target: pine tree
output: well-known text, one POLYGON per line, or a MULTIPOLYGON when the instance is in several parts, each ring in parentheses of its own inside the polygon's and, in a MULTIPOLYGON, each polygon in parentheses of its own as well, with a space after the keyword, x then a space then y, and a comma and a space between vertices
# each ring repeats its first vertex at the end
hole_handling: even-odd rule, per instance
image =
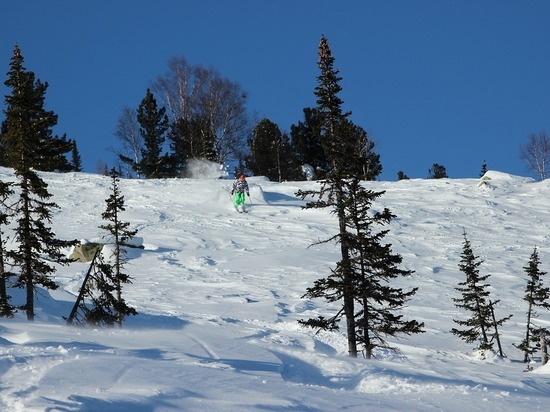
POLYGON ((349 114, 342 111, 342 100, 337 96, 341 90, 339 72, 334 69, 334 60, 327 39, 322 35, 318 51, 319 57, 318 65, 321 73, 317 78, 318 84, 314 91, 317 98, 317 111, 320 121, 321 143, 329 165, 325 180, 321 181, 321 190, 298 191, 297 195, 303 199, 313 197, 314 201, 308 202, 305 208, 318 208, 331 207, 338 220, 339 233, 329 240, 335 240, 340 246, 340 260, 329 277, 316 281, 314 287, 309 289, 305 296, 313 298, 322 297, 330 302, 342 300, 341 315, 329 321, 323 318, 300 322, 308 326, 332 330, 336 327, 336 323, 343 315, 346 320, 346 331, 348 342, 348 352, 350 356, 357 357, 357 329, 355 307, 357 296, 356 285, 357 281, 353 266, 352 245, 348 231, 346 210, 353 195, 345 183, 351 179, 358 179, 357 173, 360 168, 356 160, 357 142, 352 133, 343 132, 349 114))
POLYGON ((460 283, 456 290, 462 293, 462 298, 453 298, 456 307, 463 309, 472 314, 468 320, 460 320, 452 319, 456 324, 468 328, 461 330, 452 327, 451 332, 461 338, 467 343, 479 342, 477 349, 484 351, 493 349, 493 338, 498 336, 498 327, 511 317, 511 315, 496 321, 494 317, 493 307, 499 301, 491 302, 489 297, 490 293, 488 290, 489 284, 483 282, 487 281, 490 276, 486 275, 482 276, 479 272, 479 267, 482 263, 478 256, 475 256, 465 231, 464 233, 463 251, 461 257, 460 269, 466 276, 466 280, 460 283), (495 331, 491 336, 491 330, 495 331))
POLYGON ((540 270, 541 262, 536 247, 530 257, 528 265, 523 268, 528 277, 524 298, 528 305, 527 314, 527 321, 525 338, 517 347, 524 352, 524 362, 528 363, 531 357, 540 347, 541 336, 547 334, 547 329, 537 324, 533 321, 538 318, 537 308, 550 309, 550 287, 544 287, 543 282, 543 278, 547 273, 540 270))
POLYGON ((0 216, 0 317, 4 317, 9 318, 13 317, 15 307, 10 304, 11 297, 9 295, 7 289, 7 282, 14 274, 6 270, 6 241, 2 227, 7 226, 9 222, 10 213, 8 204, 6 206, 6 201, 14 193, 11 187, 11 183, 8 183, 0 181, 0 203, 1 207, 0 216))
POLYGON ((402 171, 398 171, 397 176, 398 174, 398 180, 409 180, 409 177, 402 171))
POLYGON ((480 177, 482 177, 486 174, 488 170, 487 168, 487 164, 485 160, 484 160, 482 164, 480 175, 480 177))
POLYGON ((304 120, 295 125, 291 125, 291 130, 290 134, 293 151, 296 155, 298 165, 308 165, 312 167, 315 172, 315 179, 323 179, 329 168, 327 159, 322 146, 321 137, 321 118, 316 108, 303 108, 304 120))
POLYGON ((279 128, 276 124, 265 118, 258 123, 254 129, 252 135, 247 142, 251 153, 245 159, 247 168, 255 175, 266 176, 272 181, 281 181, 290 179, 296 175, 294 158, 288 136, 282 134, 279 128))
POLYGON ((72 154, 72 171, 77 172, 82 172, 82 166, 81 157, 79 153, 76 141, 73 140, 71 143, 72 143, 71 156, 72 154))
POLYGON ((155 178, 166 177, 168 158, 162 155, 162 150, 165 139, 165 134, 168 129, 169 125, 168 119, 165 108, 158 108, 156 100, 150 90, 151 89, 147 89, 146 95, 140 104, 137 110, 137 120, 140 126, 140 133, 143 137, 144 145, 142 152, 141 161, 136 166, 139 171, 147 178, 155 178))
POLYGON ((73 243, 56 239, 55 235, 48 225, 51 221, 52 210, 59 207, 50 201, 51 195, 48 191, 47 185, 33 169, 40 166, 43 159, 36 148, 46 147, 45 142, 49 139, 51 126, 56 123, 56 116, 51 112, 47 112, 43 109, 44 95, 47 85, 34 80, 34 73, 25 71, 22 65, 24 61, 17 46, 12 59, 8 80, 4 83, 13 90, 10 96, 6 96, 6 118, 4 122, 2 140, 5 159, 13 169, 19 181, 16 185, 20 189, 19 198, 13 208, 13 213, 17 220, 15 235, 16 249, 8 251, 5 255, 21 270, 15 285, 26 289, 26 303, 22 307, 26 312, 28 320, 34 320, 34 291, 36 286, 42 286, 47 289, 54 289, 58 287, 49 275, 55 272, 54 263, 62 265, 70 263, 60 250, 73 243))
POLYGON ((168 135, 171 150, 170 161, 171 169, 174 176, 182 175, 186 175, 186 165, 188 159, 203 159, 211 161, 218 161, 218 155, 216 149, 216 137, 207 124, 207 119, 197 117, 192 119, 179 118, 174 124, 173 123, 168 135))
POLYGON ((445 167, 436 163, 434 163, 432 167, 432 168, 429 169, 428 176, 429 179, 435 179, 448 178, 445 167))
POLYGON ((124 272, 124 266, 127 261, 127 253, 125 248, 130 240, 136 235, 137 230, 128 230, 130 223, 120 220, 120 213, 125 210, 124 203, 124 196, 121 195, 119 185, 119 176, 115 169, 112 169, 110 174, 112 181, 111 188, 112 192, 108 199, 106 199, 107 208, 102 214, 102 218, 110 223, 100 226, 101 229, 105 229, 110 235, 112 239, 113 249, 111 258, 108 262, 100 259, 97 268, 96 279, 98 283, 98 287, 101 292, 99 299, 98 297, 99 307, 98 312, 94 312, 94 316, 99 316, 102 312, 109 319, 110 313, 120 328, 125 317, 137 314, 136 310, 128 306, 122 295, 122 285, 131 283, 131 278, 128 274, 124 272))
POLYGON ((18 46, 15 46, 14 53, 11 59, 10 68, 7 79, 4 84, 11 90, 11 94, 5 97, 6 109, 4 110, 5 116, 1 129, 0 149, 2 153, 1 164, 6 167, 21 168, 21 161, 27 167, 43 171, 58 171, 65 172, 69 170, 70 166, 65 156, 71 149, 71 145, 64 134, 62 137, 52 136, 52 128, 57 124, 58 118, 54 112, 45 110, 45 94, 49 84, 35 79, 35 74, 23 67, 24 59, 18 46))
MULTIPOLYGON (((311 298, 323 298, 330 302, 341 300, 345 293, 351 293, 359 308, 355 314, 355 324, 354 337, 357 342, 363 345, 365 357, 370 359, 376 346, 390 348, 383 337, 404 334, 422 333, 423 324, 414 320, 406 321, 397 313, 416 292, 416 287, 407 292, 392 286, 391 282, 394 278, 411 276, 412 271, 399 269, 402 259, 400 255, 392 253, 390 244, 382 244, 383 239, 389 231, 383 230, 376 233, 373 226, 389 224, 395 216, 386 208, 381 212, 372 213, 371 206, 384 192, 376 192, 364 189, 359 178, 352 178, 345 184, 346 200, 346 225, 349 229, 345 235, 345 242, 349 245, 350 267, 345 268, 341 260, 328 278, 316 280, 314 287, 308 289, 304 296, 311 298), (351 272, 353 279, 352 289, 346 284, 346 271, 351 272)), ((321 317, 300 321, 301 324, 326 330, 339 330, 338 323, 344 315, 344 311, 340 309, 335 316, 329 318, 321 317)))
POLYGON ((369 139, 365 130, 347 119, 340 124, 338 132, 339 136, 349 136, 345 139, 354 142, 355 148, 355 159, 351 164, 356 166, 357 170, 349 171, 349 174, 357 176, 362 179, 371 181, 376 179, 382 171, 382 166, 380 160, 380 156, 374 152, 375 143, 369 139))

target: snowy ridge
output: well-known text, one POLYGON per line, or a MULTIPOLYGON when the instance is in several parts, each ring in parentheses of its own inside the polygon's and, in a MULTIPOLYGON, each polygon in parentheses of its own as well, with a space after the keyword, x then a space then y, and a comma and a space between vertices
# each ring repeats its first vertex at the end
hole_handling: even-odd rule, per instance
MULTIPOLYGON (((346 337, 338 333, 320 333, 300 327, 297 320, 332 311, 324 302, 301 299, 307 287, 330 270, 339 258, 335 244, 313 244, 334 235, 338 225, 327 210, 303 210, 295 191, 314 187, 315 182, 270 182, 260 177, 250 177, 251 214, 236 214, 229 196, 231 180, 215 179, 120 180, 127 210, 120 216, 137 230, 144 249, 131 249, 127 270, 134 282, 123 290, 128 303, 140 313, 128 319, 123 330, 66 327, 62 317, 69 314, 88 265, 80 262, 59 269, 55 279, 61 286, 58 291, 37 293, 36 321, 29 324, 21 313, 13 320, 0 320, 0 410, 11 411, 336 411, 436 411, 545 409, 550 399, 550 368, 533 364, 534 372, 523 372, 522 353, 512 346, 523 339, 526 308, 522 299, 526 280, 523 270, 534 247, 538 247, 543 271, 550 271, 550 183, 489 171, 484 185, 480 179, 407 180, 396 182, 367 182, 368 187, 385 193, 374 208, 388 207, 397 216, 386 239, 403 258, 403 267, 416 271, 410 278, 401 280, 403 288, 420 287, 403 314, 426 324, 426 333, 392 341, 401 352, 377 351, 375 360, 348 359, 346 337), (501 301, 495 309, 498 316, 515 315, 500 329, 506 358, 481 361, 468 345, 450 333, 454 319, 464 316, 453 305, 454 289, 465 276, 458 270, 464 230, 483 262, 479 272, 491 274, 491 296, 501 301)), ((102 239, 101 220, 111 178, 83 173, 60 174, 42 173, 59 208, 53 219, 54 232, 62 239, 102 239)), ((11 290, 13 304, 22 304, 23 291, 11 290)), ((10 169, 0 169, 1 180, 14 179, 10 169)), ((550 313, 540 313, 540 323, 550 325, 550 313)))

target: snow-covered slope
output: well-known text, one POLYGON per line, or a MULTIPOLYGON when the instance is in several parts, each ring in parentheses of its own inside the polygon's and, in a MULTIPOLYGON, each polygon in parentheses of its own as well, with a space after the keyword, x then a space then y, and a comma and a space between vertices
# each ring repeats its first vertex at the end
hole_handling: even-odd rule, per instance
MULTIPOLYGON (((126 209, 121 218, 137 230, 144 249, 132 249, 126 269, 134 279, 124 290, 127 301, 140 315, 128 319, 123 330, 67 327, 62 317, 69 314, 88 266, 85 262, 59 268, 55 278, 61 289, 53 292, 41 291, 37 296, 37 321, 29 324, 20 313, 14 320, 0 320, 0 410, 11 411, 380 411, 545 410, 550 400, 550 370, 535 363, 533 372, 523 372, 522 353, 513 347, 523 339, 526 307, 522 299, 526 280, 523 270, 534 248, 538 246, 543 270, 550 270, 550 181, 541 182, 491 171, 486 179, 436 180, 413 180, 366 183, 373 190, 386 191, 374 208, 389 207, 396 216, 386 239, 403 258, 403 267, 416 271, 410 278, 399 281, 404 288, 420 287, 403 314, 426 323, 425 334, 390 341, 402 352, 377 351, 375 360, 348 359, 346 337, 338 333, 320 333, 300 327, 296 320, 335 310, 323 302, 300 298, 316 278, 326 276, 339 258, 336 244, 313 244, 334 235, 338 225, 327 210, 303 210, 294 192, 312 187, 312 182, 273 183, 261 178, 250 177, 251 195, 250 214, 236 214, 229 198, 230 180, 210 179, 121 180, 126 209), (479 271, 490 276, 492 298, 501 300, 496 308, 497 316, 514 315, 501 329, 506 358, 481 361, 472 352, 472 348, 448 332, 462 315, 453 305, 457 283, 464 280, 464 274, 457 269, 465 230, 475 253, 484 261, 479 271)), ((62 239, 100 240, 102 218, 111 178, 89 174, 42 174, 59 208, 53 219, 54 232, 62 239)), ((21 291, 11 290, 14 305, 23 303, 21 291)), ((14 179, 9 169, 0 169, 0 179, 14 179)), ((550 313, 541 313, 540 322, 549 326, 550 313)))

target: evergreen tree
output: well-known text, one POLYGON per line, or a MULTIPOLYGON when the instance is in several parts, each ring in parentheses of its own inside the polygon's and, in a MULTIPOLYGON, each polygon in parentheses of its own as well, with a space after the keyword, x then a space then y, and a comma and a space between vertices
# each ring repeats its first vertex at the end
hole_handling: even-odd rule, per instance
POLYGON ((72 156, 72 171, 77 172, 82 172, 82 166, 81 157, 78 150, 76 141, 72 140, 72 148, 71 152, 72 156))
POLYGON ((436 163, 434 163, 432 167, 432 168, 429 169, 428 179, 435 179, 448 178, 445 167, 436 163))
POLYGON ((171 127, 168 136, 170 143, 171 154, 170 159, 171 169, 174 176, 185 174, 185 170, 188 159, 204 159, 212 161, 216 161, 218 157, 215 146, 216 144, 216 136, 206 125, 206 119, 200 118, 187 119, 183 118, 179 118, 171 127))
POLYGON ((289 179, 296 176, 292 153, 288 136, 282 134, 278 126, 267 118, 260 121, 256 126, 253 131, 252 137, 248 139, 248 145, 251 153, 246 157, 246 166, 255 175, 260 175, 268 177, 272 181, 281 181, 289 179))
MULTIPOLYGON (((320 190, 304 191, 298 191, 297 195, 304 199, 310 196, 317 199, 306 204, 306 208, 318 208, 331 207, 338 220, 339 228, 339 234, 331 238, 339 242, 341 259, 337 264, 332 276, 318 281, 315 285, 305 296, 316 297, 324 297, 328 300, 343 300, 342 312, 346 320, 346 329, 348 341, 348 351, 350 356, 357 357, 357 341, 355 315, 356 281, 352 267, 351 245, 346 225, 346 208, 347 196, 345 182, 359 169, 357 163, 353 161, 356 157, 357 141, 353 139, 350 133, 340 133, 349 114, 343 112, 341 107, 343 103, 338 94, 341 90, 339 72, 334 69, 334 60, 327 39, 322 35, 318 53, 319 57, 318 64, 321 74, 317 77, 318 83, 315 89, 315 94, 317 98, 317 112, 320 119, 321 141, 330 169, 326 175, 326 179, 322 181, 320 190), (325 292, 334 282, 334 277, 340 280, 334 285, 338 291, 329 296, 325 292)), ((334 323, 318 323, 311 320, 301 322, 313 327, 331 328, 334 323)))
POLYGON ((6 241, 2 227, 9 225, 9 215, 10 213, 9 208, 6 204, 6 200, 14 193, 11 187, 11 183, 8 183, 0 181, 0 203, 2 208, 0 211, 0 317, 4 317, 9 318, 13 317, 15 307, 10 304, 11 298, 8 293, 7 288, 7 282, 13 275, 13 273, 7 271, 6 266, 6 241))
POLYGON ((374 142, 369 139, 365 130, 347 119, 341 123, 338 133, 340 136, 349 135, 348 139, 351 141, 355 141, 355 158, 353 164, 357 166, 357 170, 350 171, 350 174, 357 176, 364 180, 376 180, 382 171, 382 166, 380 160, 380 156, 374 152, 374 142))
POLYGON ((129 230, 129 223, 120 220, 120 213, 124 211, 124 197, 120 192, 118 172, 113 168, 110 173, 112 181, 111 189, 112 193, 106 201, 107 207, 101 217, 109 223, 99 226, 111 235, 113 246, 112 256, 109 261, 100 260, 97 267, 98 271, 96 274, 97 286, 101 292, 98 301, 99 309, 93 312, 96 320, 99 315, 104 314, 107 320, 115 320, 120 328, 125 317, 137 314, 136 310, 128 306, 122 295, 122 285, 131 283, 131 277, 124 270, 124 266, 127 261, 126 245, 136 234, 138 230, 129 230))
POLYGON ((52 111, 48 111, 44 109, 45 97, 48 84, 35 79, 34 73, 25 69, 23 57, 18 46, 15 46, 14 53, 11 59, 8 77, 4 84, 11 90, 11 94, 5 97, 6 109, 4 110, 5 118, 2 123, 0 141, 1 165, 15 169, 19 167, 18 163, 24 162, 28 167, 43 171, 58 171, 65 172, 71 169, 65 156, 71 149, 71 145, 64 134, 62 137, 52 136, 52 129, 57 123, 57 115, 52 111), (25 151, 25 157, 22 156, 22 145, 29 145, 25 151))
POLYGON ((22 307, 26 312, 28 320, 34 320, 34 290, 36 286, 42 286, 47 289, 54 289, 58 287, 49 275, 55 272, 54 263, 64 265, 70 262, 60 250, 73 243, 56 239, 55 235, 48 225, 51 221, 52 210, 59 207, 50 201, 51 195, 48 191, 47 185, 33 169, 41 165, 41 151, 35 149, 45 147, 45 142, 50 136, 50 128, 56 121, 56 116, 51 112, 46 112, 43 107, 46 85, 34 81, 34 74, 25 70, 22 65, 23 59, 17 46, 11 64, 9 79, 4 83, 12 90, 12 94, 6 97, 7 108, 2 137, 5 159, 13 169, 19 181, 16 185, 20 190, 19 197, 13 208, 13 213, 17 220, 15 235, 16 248, 7 252, 6 256, 21 270, 15 285, 26 289, 26 303, 22 307))
POLYGON ((297 163, 300 165, 310 165, 315 172, 315 177, 318 179, 324 178, 329 168, 327 159, 322 146, 321 137, 321 118, 316 108, 303 108, 304 117, 304 121, 299 121, 297 125, 291 125, 290 135, 294 153, 296 153, 297 163))
POLYGON ((488 170, 487 168, 487 164, 485 160, 484 160, 482 164, 480 175, 480 177, 482 177, 486 174, 488 170))
POLYGON ((550 288, 543 285, 543 278, 547 273, 540 270, 540 260, 536 247, 530 257, 528 265, 523 268, 528 277, 524 298, 528 305, 527 316, 527 321, 525 338, 517 347, 524 352, 524 362, 529 362, 530 358, 540 347, 541 336, 547 334, 547 329, 537 324, 533 321, 538 318, 537 308, 550 309, 550 302, 548 302, 550 295, 550 288))
POLYGON ((409 180, 409 178, 403 171, 399 171, 397 174, 398 176, 398 180, 409 180))
POLYGON ((166 176, 167 166, 167 156, 162 156, 163 144, 165 140, 165 135, 169 125, 165 107, 158 109, 156 100, 150 90, 151 89, 147 89, 146 95, 140 104, 137 110, 137 120, 140 126, 139 131, 143 138, 144 144, 141 153, 141 160, 135 167, 143 174, 145 178, 158 178, 166 176))
MULTIPOLYGON (((416 292, 417 287, 407 292, 391 286, 391 281, 396 278, 410 276, 413 271, 398 269, 403 259, 400 255, 392 253, 390 244, 382 244, 383 239, 389 231, 384 229, 375 234, 374 226, 389 224, 394 215, 386 208, 381 212, 371 213, 371 207, 373 202, 384 193, 367 190, 361 185, 361 179, 353 178, 346 183, 346 225, 349 229, 345 235, 345 242, 349 245, 350 267, 346 269, 341 260, 328 278, 316 280, 314 287, 308 289, 305 296, 312 298, 323 298, 330 302, 341 300, 345 293, 351 293, 360 308, 355 314, 355 327, 354 336, 357 342, 363 345, 365 357, 371 359, 375 347, 389 347, 383 337, 401 334, 423 333, 423 324, 414 320, 406 321, 397 313, 416 292), (346 283, 346 270, 352 272, 353 284, 351 288, 346 283)), ((339 321, 344 315, 344 311, 340 310, 331 318, 320 317, 299 322, 305 325, 326 330, 337 330, 339 321)))
POLYGON ((498 332, 497 327, 501 325, 512 316, 496 320, 494 317, 493 307, 498 301, 492 302, 489 298, 490 293, 488 290, 489 284, 483 282, 487 281, 489 275, 481 276, 478 269, 482 262, 479 257, 474 255, 472 248, 465 232, 464 233, 463 251, 461 257, 460 269, 466 276, 466 280, 460 283, 456 290, 462 293, 462 298, 453 298, 456 307, 463 309, 472 314, 468 320, 453 320, 456 324, 468 328, 461 330, 452 327, 451 332, 461 338, 467 343, 479 342, 477 349, 484 351, 493 349, 493 337, 498 337, 498 332), (493 328, 495 330, 494 334, 490 335, 493 328))

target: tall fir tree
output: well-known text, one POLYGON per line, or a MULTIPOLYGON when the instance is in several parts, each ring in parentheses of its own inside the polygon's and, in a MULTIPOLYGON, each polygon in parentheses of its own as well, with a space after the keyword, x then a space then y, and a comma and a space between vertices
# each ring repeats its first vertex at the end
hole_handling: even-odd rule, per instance
MULTIPOLYGON (((353 267, 353 247, 348 230, 348 207, 352 197, 348 182, 359 179, 358 175, 357 140, 352 133, 344 132, 349 113, 343 112, 342 107, 343 103, 338 95, 341 90, 339 72, 334 67, 334 59, 326 38, 322 35, 318 52, 319 57, 318 64, 321 74, 317 77, 318 83, 315 89, 317 100, 317 111, 320 121, 321 143, 328 162, 329 169, 324 180, 320 182, 320 190, 298 191, 297 195, 303 199, 312 197, 314 200, 306 204, 305 208, 318 208, 331 207, 338 220, 339 233, 329 240, 334 240, 339 244, 341 258, 330 276, 316 282, 314 288, 310 288, 305 296, 314 297, 323 297, 329 301, 342 300, 342 312, 346 322, 346 333, 348 341, 348 352, 350 356, 357 357, 357 329, 355 307, 358 294, 356 274, 353 267), (335 289, 334 293, 329 292, 330 288, 335 289)), ((312 319, 301 322, 309 326, 333 329, 335 322, 326 323, 324 317, 320 322, 312 319)))
POLYGON ((53 136, 53 127, 57 125, 58 117, 54 112, 45 110, 45 96, 48 86, 47 82, 43 83, 35 78, 35 74, 24 67, 24 59, 18 46, 16 44, 10 63, 8 78, 4 83, 12 92, 5 97, 6 109, 4 110, 5 118, 2 123, 0 139, 0 157, 1 165, 6 167, 19 168, 21 162, 37 170, 44 171, 58 171, 65 172, 71 169, 65 155, 72 147, 65 134, 61 137, 53 136), (23 145, 32 145, 23 152, 23 145))
POLYGON ((137 120, 140 126, 139 131, 143 138, 144 144, 141 153, 141 161, 137 165, 137 169, 142 173, 145 178, 157 178, 166 177, 168 165, 168 156, 162 154, 164 142, 169 125, 168 117, 164 107, 158 108, 156 100, 150 90, 147 88, 146 95, 140 104, 137 110, 137 120))
POLYGON ((550 287, 545 287, 543 283, 543 278, 547 273, 540 270, 541 263, 537 249, 536 247, 530 257, 528 265, 523 268, 528 277, 523 300, 526 301, 528 306, 525 339, 516 347, 524 352, 524 362, 529 362, 532 356, 540 347, 541 335, 545 335, 548 333, 547 329, 535 322, 539 315, 537 312, 537 308, 548 310, 550 309, 550 287))
POLYGON ((130 224, 121 220, 120 213, 125 210, 124 201, 124 196, 121 194, 119 184, 119 175, 115 169, 112 169, 110 173, 112 183, 111 188, 112 193, 106 201, 107 206, 105 212, 102 213, 102 218, 109 223, 99 226, 110 234, 113 246, 112 256, 106 261, 102 259, 99 260, 97 278, 101 292, 99 300, 102 307, 101 311, 111 315, 121 329, 123 321, 127 316, 137 314, 134 308, 129 307, 122 295, 122 285, 131 283, 131 277, 125 272, 124 267, 127 260, 127 252, 128 242, 136 235, 137 230, 129 230, 130 224))
POLYGON ((19 181, 15 186, 20 188, 19 197, 13 208, 13 214, 17 221, 14 238, 17 247, 7 252, 6 256, 21 270, 15 285, 26 289, 26 302, 21 308, 25 310, 28 320, 34 320, 34 292, 37 285, 49 289, 57 289, 57 286, 50 276, 57 270, 53 264, 65 265, 71 262, 62 254, 62 248, 74 243, 58 240, 48 224, 51 223, 52 211, 59 207, 51 199, 47 185, 34 169, 40 167, 43 157, 36 148, 48 147, 45 143, 51 136, 51 127, 57 122, 57 117, 51 112, 44 111, 44 95, 47 85, 35 80, 33 72, 27 72, 23 66, 23 58, 17 46, 12 57, 6 86, 11 89, 11 94, 6 97, 6 118, 3 124, 2 140, 4 160, 12 167, 19 181))
POLYGON ((511 315, 497 320, 494 316, 494 306, 498 301, 492 302, 490 299, 489 284, 485 283, 491 275, 480 275, 479 271, 479 267, 483 262, 473 252, 470 241, 468 240, 466 232, 464 232, 463 250, 461 256, 461 260, 459 264, 459 268, 466 276, 466 280, 459 283, 459 287, 454 288, 462 294, 462 298, 453 298, 456 307, 464 310, 470 313, 470 318, 466 320, 452 320, 458 325, 467 328, 463 329, 452 328, 450 332, 459 337, 467 343, 473 343, 477 341, 478 345, 476 349, 483 351, 492 350, 494 345, 493 338, 499 339, 497 328, 510 318, 511 315))
MULTIPOLYGON (((400 255, 392 253, 391 245, 381 243, 389 230, 374 231, 374 227, 389 224, 395 216, 386 208, 381 212, 372 212, 371 205, 385 192, 375 192, 364 188, 359 178, 352 178, 345 183, 346 197, 346 226, 349 228, 345 235, 345 242, 349 245, 350 267, 344 268, 340 261, 329 277, 315 281, 314 287, 308 289, 304 296, 311 298, 323 298, 330 302, 341 300, 345 293, 351 293, 358 306, 355 315, 355 341, 363 345, 365 358, 370 359, 376 347, 390 348, 384 337, 405 334, 422 333, 423 324, 414 320, 405 320, 398 313, 404 305, 416 292, 417 288, 407 291, 392 286, 391 281, 396 278, 409 276, 414 272, 398 268, 403 259, 400 255), (346 269, 353 274, 353 286, 350 292, 346 282, 346 269)), ((300 321, 301 324, 325 330, 339 330, 338 323, 345 313, 341 309, 336 315, 329 318, 321 317, 300 321)))

